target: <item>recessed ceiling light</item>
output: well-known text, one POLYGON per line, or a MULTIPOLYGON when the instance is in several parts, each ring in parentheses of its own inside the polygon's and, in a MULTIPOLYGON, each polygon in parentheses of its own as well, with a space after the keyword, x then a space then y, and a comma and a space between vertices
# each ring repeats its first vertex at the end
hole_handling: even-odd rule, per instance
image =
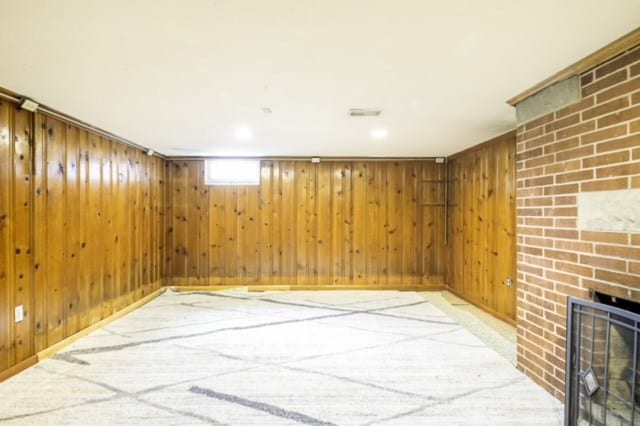
POLYGON ((380 140, 386 138, 388 134, 387 130, 383 128, 375 128, 377 129, 373 129, 370 133, 371 137, 374 139, 380 140))
POLYGON ((241 141, 246 141, 251 139, 253 135, 252 131, 249 127, 245 126, 240 126, 235 129, 235 138, 241 141))
POLYGON ((351 117, 376 117, 380 115, 382 111, 382 110, 378 109, 362 108, 352 108, 348 110, 351 117))

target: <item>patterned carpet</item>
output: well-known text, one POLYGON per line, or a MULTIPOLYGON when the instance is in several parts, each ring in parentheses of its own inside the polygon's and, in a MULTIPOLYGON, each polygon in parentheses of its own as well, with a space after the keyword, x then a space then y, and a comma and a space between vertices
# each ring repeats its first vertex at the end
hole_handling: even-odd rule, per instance
POLYGON ((558 425, 562 424, 562 405, 514 368, 511 364, 416 292, 368 291, 254 293, 239 290, 213 293, 184 293, 168 292, 138 310, 75 343, 53 357, 0 384, 0 425, 88 424, 341 425, 375 425, 379 424, 428 425, 558 425))

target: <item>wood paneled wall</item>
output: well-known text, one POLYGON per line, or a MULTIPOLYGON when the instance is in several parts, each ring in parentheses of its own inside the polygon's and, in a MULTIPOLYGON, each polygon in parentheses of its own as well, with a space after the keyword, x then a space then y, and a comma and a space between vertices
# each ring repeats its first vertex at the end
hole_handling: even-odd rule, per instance
POLYGON ((317 288, 321 286, 345 287, 414 288, 442 285, 445 272, 446 255, 444 244, 444 166, 430 161, 389 161, 347 162, 331 161, 314 164, 307 161, 262 161, 261 166, 261 184, 257 186, 204 186, 204 160, 175 160, 170 163, 171 217, 169 230, 172 256, 171 267, 172 282, 181 285, 275 285, 317 288))
POLYGON ((450 158, 448 166, 448 204, 449 254, 448 284, 454 292, 500 317, 513 323, 515 319, 516 280, 515 259, 515 132, 511 132, 450 158), (507 287, 507 277, 513 277, 513 287, 507 287))
POLYGON ((452 290, 506 318, 514 318, 515 289, 506 290, 505 277, 514 275, 514 137, 512 133, 454 157, 449 164, 449 186, 446 182, 447 165, 426 161, 328 161, 317 164, 295 160, 262 161, 260 186, 205 186, 203 160, 165 161, 47 115, 24 112, 8 101, 0 101, 0 373, 29 360, 38 352, 108 316, 166 284, 216 286, 277 286, 297 288, 353 288, 420 289, 441 287, 447 278, 452 290), (25 306, 25 321, 14 323, 14 306, 25 306), (449 196, 449 247, 445 246, 447 188, 449 196))
POLYGON ((23 303, 27 309, 31 306, 33 269, 32 264, 32 204, 31 200, 32 186, 30 175, 30 150, 31 114, 25 111, 19 111, 11 105, 0 99, 0 372, 28 358, 33 355, 33 334, 32 321, 25 321, 15 324, 13 320, 14 306, 23 303))
POLYGON ((0 101, 0 372, 29 358, 46 348, 111 314, 163 285, 167 270, 165 259, 165 220, 167 192, 167 170, 165 161, 53 118, 20 110, 10 102, 0 101), (25 321, 14 323, 14 306, 24 304, 25 321), (32 127, 35 135, 30 137, 32 127))

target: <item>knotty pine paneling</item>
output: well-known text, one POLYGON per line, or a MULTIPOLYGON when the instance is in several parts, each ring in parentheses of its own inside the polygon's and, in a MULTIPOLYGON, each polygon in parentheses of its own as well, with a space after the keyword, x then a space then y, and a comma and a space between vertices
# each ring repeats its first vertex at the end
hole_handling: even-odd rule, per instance
POLYGON ((511 132, 448 159, 448 208, 449 254, 448 284, 454 292, 502 318, 511 322, 515 321, 516 280, 515 259, 515 132, 511 132), (514 281, 514 287, 508 288, 505 281, 510 275, 514 281))
POLYGON ((204 186, 204 160, 175 160, 170 162, 170 204, 169 237, 171 241, 171 282, 180 285, 281 285, 302 288, 324 286, 411 288, 443 285, 446 257, 444 243, 444 202, 429 195, 435 181, 440 182, 437 190, 444 191, 444 166, 428 161, 329 161, 316 164, 305 161, 262 161, 260 186, 204 186))
POLYGON ((32 321, 14 322, 14 306, 23 304, 26 315, 30 315, 32 287, 32 262, 33 250, 31 229, 32 225, 31 202, 32 185, 31 178, 31 152, 29 143, 31 130, 31 117, 29 113, 17 110, 12 104, 0 100, 0 372, 33 356, 32 321))
POLYGON ((36 224, 34 260, 36 294, 44 296, 44 302, 38 296, 33 314, 35 325, 35 350, 39 351, 114 313, 161 286, 165 276, 163 235, 166 195, 166 165, 162 159, 147 156, 142 152, 46 115, 38 115, 35 142, 36 168, 34 199, 35 203, 34 220, 36 224))
POLYGON ((162 160, 52 117, 20 110, 11 102, 0 100, 0 373, 34 356, 38 352, 106 317, 165 284, 169 264, 166 260, 167 163, 162 160), (21 304, 25 307, 25 320, 19 323, 14 322, 14 307, 21 304))

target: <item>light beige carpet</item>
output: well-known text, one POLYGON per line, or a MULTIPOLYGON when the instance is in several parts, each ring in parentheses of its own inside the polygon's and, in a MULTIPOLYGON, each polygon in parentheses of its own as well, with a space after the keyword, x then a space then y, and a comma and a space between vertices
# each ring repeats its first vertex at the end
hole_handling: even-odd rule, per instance
POLYGON ((0 384, 0 424, 32 425, 51 424, 111 424, 356 425, 392 424, 419 425, 545 425, 562 424, 562 405, 519 372, 505 359, 418 293, 361 291, 261 293, 229 291, 216 293, 167 293, 149 304, 81 340, 47 360, 0 384))

